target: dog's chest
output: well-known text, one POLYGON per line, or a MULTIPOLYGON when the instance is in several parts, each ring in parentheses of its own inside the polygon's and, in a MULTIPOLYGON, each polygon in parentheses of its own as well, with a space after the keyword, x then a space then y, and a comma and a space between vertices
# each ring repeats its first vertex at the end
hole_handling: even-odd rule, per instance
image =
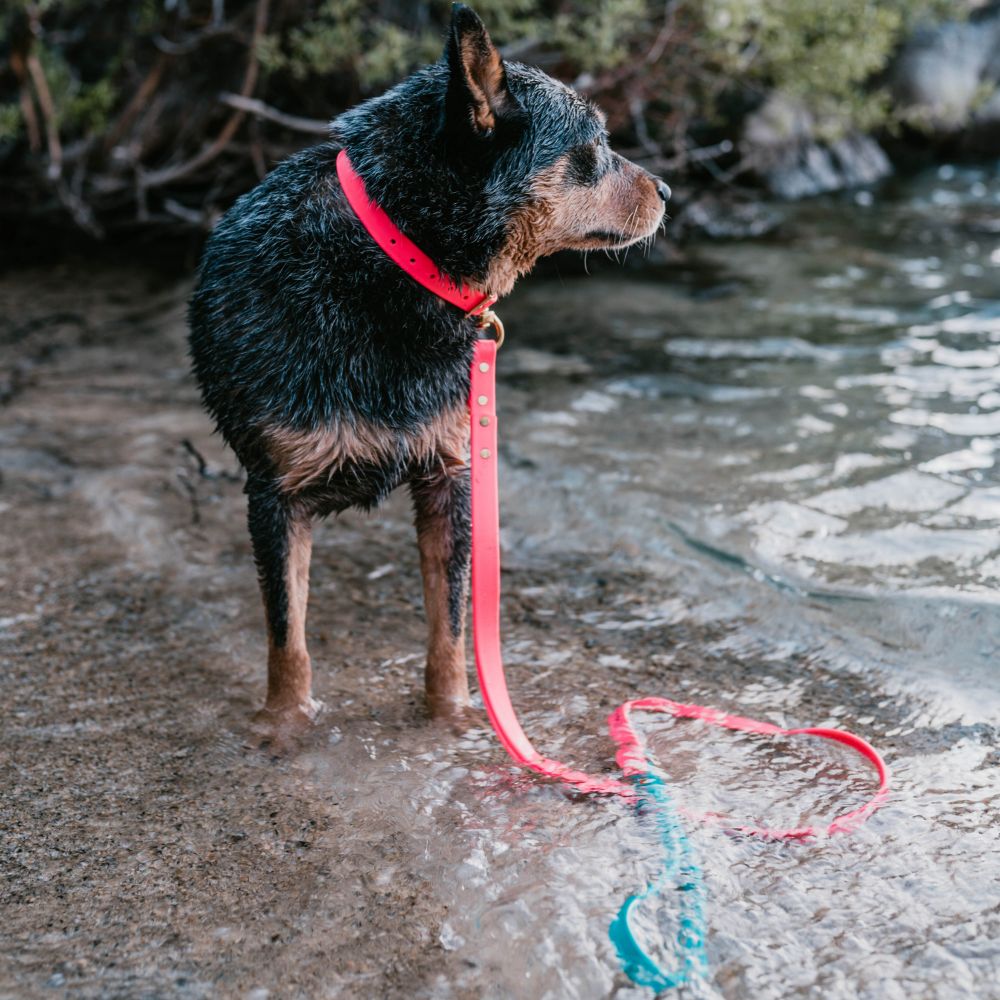
POLYGON ((357 417, 337 418, 314 428, 303 430, 277 426, 266 428, 263 432, 268 453, 278 473, 280 485, 284 493, 295 494, 316 486, 330 485, 346 470, 359 468, 414 469, 442 464, 445 470, 464 465, 468 462, 469 417, 465 407, 447 408, 415 428, 394 428, 357 417))

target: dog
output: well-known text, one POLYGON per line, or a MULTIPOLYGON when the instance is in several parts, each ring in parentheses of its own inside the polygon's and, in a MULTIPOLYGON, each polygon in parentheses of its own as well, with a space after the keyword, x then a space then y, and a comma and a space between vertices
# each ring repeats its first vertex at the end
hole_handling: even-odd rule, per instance
POLYGON ((383 94, 349 110, 332 122, 330 141, 291 156, 230 208, 206 243, 189 311, 191 359, 205 406, 245 470, 249 531, 263 598, 268 635, 267 695, 257 720, 276 735, 308 727, 320 707, 312 696, 312 673, 305 632, 312 521, 351 507, 373 510, 394 489, 406 483, 413 503, 429 638, 425 676, 427 707, 437 717, 458 713, 469 701, 465 656, 465 624, 470 554, 470 485, 467 461, 469 372, 477 330, 476 320, 416 283, 378 246, 347 201, 335 170, 343 149, 372 201, 456 284, 501 297, 543 256, 561 250, 619 249, 656 235, 671 191, 664 181, 610 150, 603 115, 592 103, 536 68, 503 59, 478 16, 468 6, 454 4, 443 57, 383 94))

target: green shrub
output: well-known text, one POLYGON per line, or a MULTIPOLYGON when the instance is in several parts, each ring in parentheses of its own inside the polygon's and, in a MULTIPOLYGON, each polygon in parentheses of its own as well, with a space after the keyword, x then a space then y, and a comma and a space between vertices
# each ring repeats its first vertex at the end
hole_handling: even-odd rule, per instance
MULTIPOLYGON (((252 57, 262 70, 250 96, 294 116, 326 120, 354 102, 379 91, 440 54, 450 9, 446 0, 271 0, 266 31, 257 37, 253 29, 258 0, 7 0, 0 18, 0 47, 13 57, 0 72, 0 155, 26 136, 21 106, 28 100, 45 146, 44 103, 18 57, 29 53, 40 64, 55 107, 53 120, 69 159, 85 157, 88 170, 105 174, 93 190, 121 205, 121 190, 135 190, 142 217, 148 212, 143 186, 160 168, 197 157, 234 113, 220 101, 220 93, 238 89, 252 57), (132 97, 162 62, 154 91, 136 114, 121 118, 132 97)), ((869 130, 891 123, 893 114, 885 94, 872 84, 904 36, 918 20, 955 14, 955 4, 942 0, 474 0, 497 43, 569 81, 579 80, 607 111, 616 138, 659 150, 682 165, 688 148, 706 134, 733 135, 740 110, 775 88, 805 105, 831 135, 851 126, 869 130)), ((273 123, 255 124, 250 143, 242 127, 198 174, 202 188, 225 200, 251 181, 272 155, 260 143, 273 136, 282 151, 311 140, 273 123)), ((44 163, 45 148, 20 163, 44 163)))

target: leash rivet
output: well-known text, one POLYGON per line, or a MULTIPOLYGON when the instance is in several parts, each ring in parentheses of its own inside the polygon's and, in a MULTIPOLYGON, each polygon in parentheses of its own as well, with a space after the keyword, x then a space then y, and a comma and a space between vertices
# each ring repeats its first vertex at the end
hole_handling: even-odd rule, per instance
POLYGON ((481 405, 486 405, 488 402, 488 398, 484 395, 479 395, 477 402, 481 405))
POLYGON ((481 457, 485 459, 489 458, 491 453, 489 449, 482 449, 480 453, 481 457))
POLYGON ((480 425, 484 427, 489 426, 490 421, 488 417, 480 417, 480 425))
POLYGON ((489 364, 485 362, 481 362, 479 366, 479 370, 484 373, 489 371, 489 364))

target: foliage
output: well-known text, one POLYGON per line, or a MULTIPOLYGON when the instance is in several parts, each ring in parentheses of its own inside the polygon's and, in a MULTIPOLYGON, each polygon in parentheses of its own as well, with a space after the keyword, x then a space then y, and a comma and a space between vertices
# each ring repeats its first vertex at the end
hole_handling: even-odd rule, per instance
MULTIPOLYGON (((118 209, 125 187, 137 191, 132 207, 148 217, 168 182, 200 180, 202 191, 224 201, 253 180, 249 170, 306 141, 273 119, 256 123, 220 103, 220 93, 238 91, 242 79, 252 81, 245 95, 293 116, 325 119, 440 55, 449 9, 443 0, 161 0, 8 0, 0 17, 0 47, 12 56, 0 77, 0 162, 27 172, 53 158, 52 129, 77 167, 82 201, 88 200, 86 176, 94 175, 93 198, 99 202, 110 191, 118 209), (197 153, 220 132, 227 141, 203 163, 197 153), (51 110, 26 60, 40 67, 51 110), (137 108, 131 98, 153 78, 154 85, 137 108), (255 14, 264 13, 263 30, 255 30, 255 14), (198 169, 176 171, 188 159, 198 169)), ((589 91, 606 107, 615 137, 681 167, 688 149, 706 136, 734 134, 733 104, 744 109, 775 88, 800 101, 832 132, 856 125, 868 130, 886 124, 892 115, 884 93, 872 84, 902 38, 917 21, 955 11, 946 0, 472 0, 498 43, 589 91)), ((212 209, 189 198, 185 203, 196 212, 212 209)))
POLYGON ((842 127, 855 126, 867 131, 888 122, 890 109, 884 93, 866 85, 883 67, 901 39, 918 22, 955 12, 945 0, 838 0, 837 4, 826 0, 702 0, 702 14, 708 41, 722 71, 754 85, 776 89, 800 101, 818 118, 842 127))
POLYGON ((634 42, 648 34, 653 14, 652 5, 646 0, 616 0, 612 3, 579 3, 574 5, 575 9, 563 10, 557 13, 552 22, 552 37, 555 44, 576 67, 594 71, 613 69, 628 62, 634 42))
POLYGON ((381 86, 399 79, 418 66, 434 60, 440 52, 440 41, 436 33, 426 29, 409 33, 396 23, 371 17, 362 0, 324 0, 310 21, 285 33, 273 33, 265 36, 259 49, 264 67, 271 72, 288 69, 296 79, 303 80, 311 76, 328 74, 337 70, 355 73, 361 86, 367 90, 381 86))
POLYGON ((23 126, 21 108, 14 102, 0 104, 0 142, 15 140, 19 135, 23 126))

